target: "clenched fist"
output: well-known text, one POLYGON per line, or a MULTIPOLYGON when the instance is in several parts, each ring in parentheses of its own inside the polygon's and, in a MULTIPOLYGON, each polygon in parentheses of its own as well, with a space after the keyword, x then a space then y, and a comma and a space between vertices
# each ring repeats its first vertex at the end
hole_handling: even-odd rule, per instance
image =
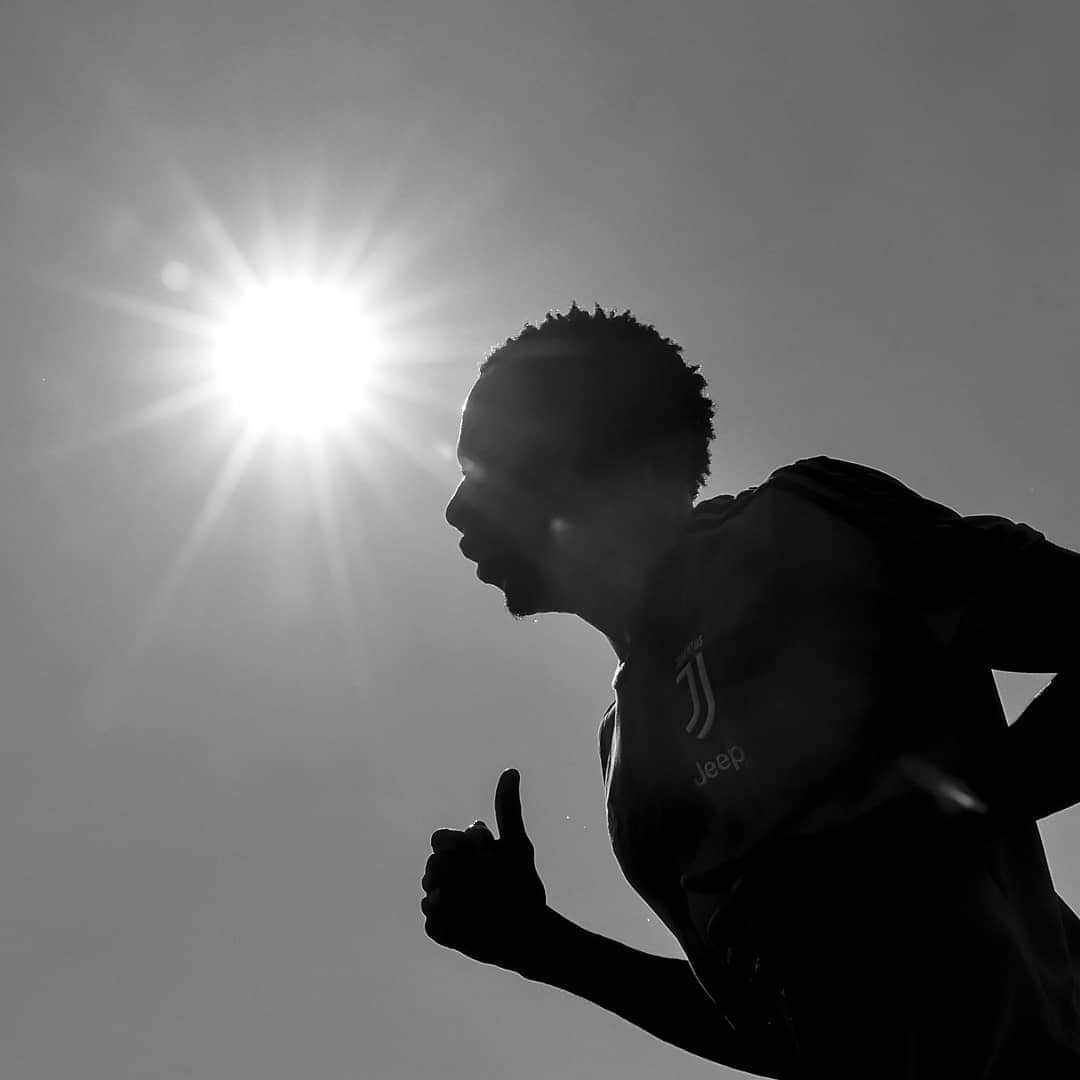
POLYGON ((520 777, 515 769, 504 770, 495 791, 495 815, 499 836, 497 840, 481 820, 464 830, 440 829, 431 836, 432 849, 421 884, 425 894, 420 906, 425 918, 425 933, 437 943, 454 949, 477 960, 513 970, 527 957, 546 909, 546 891, 534 865, 534 849, 523 824, 519 789, 520 777))

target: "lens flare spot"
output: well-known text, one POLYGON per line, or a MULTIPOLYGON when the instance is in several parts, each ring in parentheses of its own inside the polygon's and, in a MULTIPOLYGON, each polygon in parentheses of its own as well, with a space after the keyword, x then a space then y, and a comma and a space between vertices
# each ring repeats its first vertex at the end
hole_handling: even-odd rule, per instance
POLYGON ((172 292, 183 293, 189 288, 192 278, 191 270, 185 263, 172 259, 161 268, 160 277, 163 285, 172 292))

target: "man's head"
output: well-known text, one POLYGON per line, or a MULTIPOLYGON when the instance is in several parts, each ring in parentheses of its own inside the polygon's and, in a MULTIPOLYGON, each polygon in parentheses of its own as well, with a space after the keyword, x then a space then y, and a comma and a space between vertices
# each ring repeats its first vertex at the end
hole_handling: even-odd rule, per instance
POLYGON ((448 522, 463 533, 462 552, 478 562, 478 574, 505 591, 508 609, 517 616, 544 610, 571 610, 576 585, 603 565, 609 567, 633 535, 658 519, 687 514, 708 473, 713 407, 706 395, 704 378, 683 360, 680 347, 626 313, 585 312, 574 306, 566 314, 549 314, 540 326, 529 325, 487 356, 464 408, 458 453, 464 477, 446 512, 448 522))

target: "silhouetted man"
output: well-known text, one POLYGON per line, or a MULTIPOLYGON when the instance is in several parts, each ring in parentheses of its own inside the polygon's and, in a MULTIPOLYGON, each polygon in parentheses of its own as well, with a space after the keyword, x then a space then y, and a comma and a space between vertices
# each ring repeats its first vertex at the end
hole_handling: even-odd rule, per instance
POLYGON ((427 934, 440 944, 581 996, 693 1054, 766 1077, 977 1079, 1080 1077, 1079 922, 1054 891, 1035 821, 1080 799, 1077 758, 1080 556, 1000 517, 962 517, 876 470, 819 456, 779 469, 757 487, 693 504, 708 472, 713 410, 700 372, 684 362, 679 347, 629 316, 572 309, 510 339, 486 359, 464 409, 458 451, 464 479, 445 511, 480 579, 499 587, 515 617, 549 610, 575 613, 606 635, 616 653, 615 700, 600 724, 599 743, 612 848, 627 879, 677 938, 687 961, 649 955, 580 928, 548 907, 521 815, 518 773, 504 771, 495 794, 498 839, 483 825, 435 832, 423 882, 427 934), (991 669, 1060 673, 1011 728, 1006 725, 991 669))

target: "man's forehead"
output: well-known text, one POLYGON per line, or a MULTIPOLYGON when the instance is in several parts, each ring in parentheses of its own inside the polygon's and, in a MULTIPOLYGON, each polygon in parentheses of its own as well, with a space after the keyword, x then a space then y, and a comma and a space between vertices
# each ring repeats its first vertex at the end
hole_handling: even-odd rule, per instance
POLYGON ((479 459, 511 457, 515 459, 551 455, 565 441, 559 437, 552 417, 521 393, 521 388, 505 378, 497 379, 486 373, 474 385, 463 407, 458 447, 459 454, 479 459))

